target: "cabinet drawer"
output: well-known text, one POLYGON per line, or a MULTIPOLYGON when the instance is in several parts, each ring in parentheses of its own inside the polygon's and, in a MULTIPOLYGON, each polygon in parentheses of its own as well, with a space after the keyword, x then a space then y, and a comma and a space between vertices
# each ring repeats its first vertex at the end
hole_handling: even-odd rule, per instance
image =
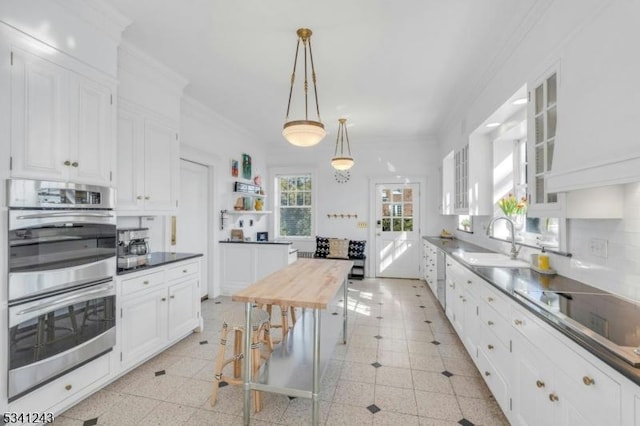
POLYGON ((479 305, 481 325, 483 330, 493 333, 505 347, 509 347, 512 332, 511 327, 507 319, 504 318, 500 315, 487 303, 480 303, 479 305))
POLYGON ((122 294, 125 295, 137 292, 138 291, 160 285, 164 283, 164 271, 159 271, 154 273, 144 275, 133 278, 122 280, 122 294))
MULTIPOLYGON (((22 413, 33 412, 44 412, 50 410, 61 403, 65 400, 74 396, 91 384, 108 375, 110 371, 110 354, 107 354, 81 367, 74 370, 15 401, 9 405, 9 411, 22 413)), ((69 401, 66 405, 67 406, 76 401, 69 401)))
POLYGON ((507 298, 507 297, 500 293, 500 291, 495 289, 491 284, 484 282, 481 288, 481 294, 482 300, 494 309, 499 315, 503 316, 505 320, 508 320, 509 318, 510 307, 512 303, 507 298))
POLYGON ((486 355, 483 349, 480 349, 478 355, 478 360, 477 362, 480 373, 491 391, 496 400, 502 409, 504 413, 509 413, 509 398, 508 387, 503 377, 495 368, 493 364, 486 355))
POLYGON ((196 262, 185 263, 181 265, 170 268, 167 273, 169 281, 193 274, 199 273, 199 261, 194 261, 196 262))
POLYGON ((478 346, 485 354, 502 377, 511 377, 511 366, 513 363, 512 356, 509 343, 505 344, 503 342, 494 332, 487 327, 483 327, 481 331, 481 335, 478 346))

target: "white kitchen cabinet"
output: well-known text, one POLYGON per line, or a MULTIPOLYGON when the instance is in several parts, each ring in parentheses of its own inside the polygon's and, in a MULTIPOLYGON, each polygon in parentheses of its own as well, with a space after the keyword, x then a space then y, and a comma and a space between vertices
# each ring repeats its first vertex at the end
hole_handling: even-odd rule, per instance
POLYGON ((446 215, 455 215, 455 209, 455 154, 453 150, 443 158, 442 167, 442 191, 441 210, 441 214, 446 215))
POLYGON ((242 290, 256 281, 296 261, 298 256, 290 244, 252 243, 239 243, 221 242, 221 295, 231 295, 236 292, 242 290))
POLYGON ((492 141, 485 135, 478 135, 472 134, 469 139, 469 143, 454 154, 455 179, 455 215, 493 215, 493 157, 492 141))
POLYGON ((437 248, 426 240, 423 240, 423 266, 422 264, 423 272, 423 276, 427 284, 431 290, 433 294, 437 297, 437 282, 438 278, 437 261, 437 248))
POLYGON ((467 144, 455 153, 454 157, 455 177, 455 210, 456 214, 467 214, 469 206, 468 202, 469 198, 469 145, 467 144))
POLYGON ((11 68, 11 176, 16 177, 46 180, 59 180, 79 183, 109 186, 113 178, 112 168, 114 156, 113 128, 114 118, 113 95, 116 86, 110 79, 96 75, 88 76, 74 70, 75 62, 66 57, 64 66, 55 62, 56 56, 43 57, 13 45, 11 68))
POLYGON ((118 324, 120 358, 123 369, 129 369, 159 352, 197 328, 201 326, 200 309, 200 261, 191 259, 136 273, 128 274, 118 277, 118 289, 120 301, 120 320, 118 324))
POLYGON ((177 210, 179 181, 179 148, 178 133, 170 121, 163 120, 151 111, 127 101, 120 99, 118 111, 118 179, 117 208, 119 213, 136 215, 144 213, 171 214, 177 210))
MULTIPOLYGON (((557 142, 556 136, 559 122, 563 118, 558 116, 559 106, 559 88, 560 82, 558 66, 555 66, 540 78, 530 84, 528 110, 527 158, 531 159, 529 163, 527 180, 529 205, 527 215, 531 217, 564 217, 564 194, 549 191, 546 180, 548 176, 554 169, 554 158, 557 142)), ((558 143, 564 143, 561 137, 558 143)))
POLYGON ((452 323, 463 343, 476 363, 476 351, 479 335, 478 308, 476 295, 479 278, 455 261, 449 258, 446 263, 447 267, 446 274, 448 287, 447 288, 447 293, 452 292, 451 298, 447 299, 447 307, 449 307, 449 300, 452 304, 451 314, 452 323))

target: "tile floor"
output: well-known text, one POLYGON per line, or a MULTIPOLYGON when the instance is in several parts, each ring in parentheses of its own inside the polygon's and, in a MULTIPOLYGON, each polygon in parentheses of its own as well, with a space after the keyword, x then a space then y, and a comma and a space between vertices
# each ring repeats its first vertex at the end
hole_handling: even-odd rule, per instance
MULTIPOLYGON (((350 282, 349 305, 349 336, 347 345, 338 344, 322 380, 321 423, 329 426, 340 425, 508 425, 507 421, 424 281, 389 279, 366 279, 350 282)), ((227 296, 203 302, 202 311, 206 331, 191 335, 62 414, 55 421, 55 426, 126 425, 242 425, 242 391, 240 386, 225 386, 220 389, 217 404, 211 408, 209 401, 212 386, 213 366, 217 353, 222 317, 231 310, 242 309, 244 305, 231 302, 227 296)), ((252 416, 251 425, 310 425, 310 400, 265 393, 265 409, 252 416)))

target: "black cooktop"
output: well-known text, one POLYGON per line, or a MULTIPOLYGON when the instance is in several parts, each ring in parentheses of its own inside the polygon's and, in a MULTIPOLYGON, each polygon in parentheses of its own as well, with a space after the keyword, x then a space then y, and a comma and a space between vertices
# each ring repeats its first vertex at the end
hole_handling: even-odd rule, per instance
POLYGON ((599 292, 572 292, 553 290, 528 289, 524 290, 515 289, 514 292, 555 315, 566 324, 586 333, 633 365, 640 366, 640 304, 609 293, 599 292))

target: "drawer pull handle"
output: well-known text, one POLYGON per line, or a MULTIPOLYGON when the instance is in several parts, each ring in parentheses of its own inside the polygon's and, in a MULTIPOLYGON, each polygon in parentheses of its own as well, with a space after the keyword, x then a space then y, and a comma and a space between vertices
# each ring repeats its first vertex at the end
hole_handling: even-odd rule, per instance
POLYGON ((66 166, 70 166, 71 164, 72 163, 68 160, 66 160, 63 164, 66 166))
POLYGON ((144 198, 145 200, 149 200, 150 198, 150 196, 145 196, 144 198))
POLYGON ((494 348, 494 346, 490 344, 486 347, 490 350, 493 350, 494 348))
POLYGON ((552 393, 550 394, 549 395, 549 400, 553 402, 557 402, 559 399, 559 398, 556 394, 552 393))
POLYGON ((536 381, 536 386, 539 388, 543 388, 545 387, 545 383, 543 381, 539 380, 536 381))
POLYGON ((189 271, 185 269, 181 272, 186 273, 189 271))
POLYGON ((520 325, 524 324, 523 323, 523 321, 521 320, 516 319, 515 321, 514 319, 514 324, 519 326, 520 325))
POLYGON ((162 299, 161 297, 161 301, 163 301, 163 302, 167 300, 164 296, 162 299))
POLYGON ((487 321, 487 324, 490 326, 494 325, 494 322, 492 321, 487 321))
POLYGON ((76 168, 80 165, 79 164, 78 162, 74 162, 70 164, 72 165, 71 166, 76 168))
POLYGON ((148 285, 149 283, 148 279, 147 281, 146 279, 144 282, 143 280, 143 285, 148 285))
POLYGON ((471 280, 467 280, 467 284, 472 284, 472 281, 471 280))
POLYGON ((592 378, 588 376, 584 376, 583 378, 583 382, 586 386, 590 386, 594 384, 595 384, 595 380, 592 378))
POLYGON ((488 299, 486 299, 490 302, 493 302, 495 299, 492 297, 488 297, 488 299))
POLYGON ((170 297, 171 299, 175 299, 175 295, 171 295, 170 297))
POLYGON ((488 376, 486 377, 490 376, 490 372, 486 371, 484 372, 485 376, 488 376))
POLYGON ((71 384, 67 384, 65 387, 66 390, 68 391, 72 389, 72 385, 71 384))

